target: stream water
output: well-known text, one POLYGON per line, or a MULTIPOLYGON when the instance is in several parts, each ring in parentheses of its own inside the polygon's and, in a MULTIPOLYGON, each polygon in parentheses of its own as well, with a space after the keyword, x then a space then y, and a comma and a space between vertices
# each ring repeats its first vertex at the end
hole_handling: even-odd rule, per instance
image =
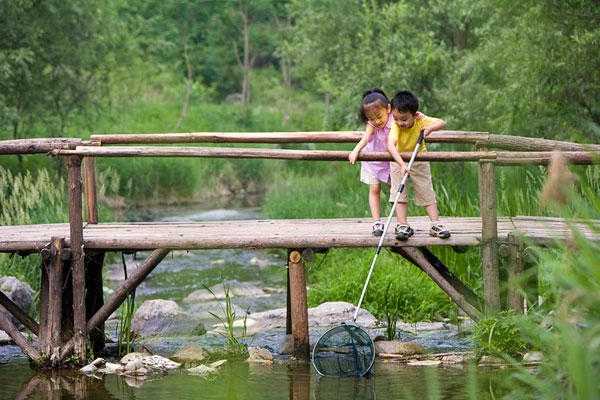
MULTIPOLYGON (((499 398, 506 392, 501 383, 509 370, 489 370, 462 366, 448 367, 408 366, 391 362, 376 361, 373 377, 360 379, 341 379, 319 378, 308 364, 293 365, 278 363, 269 366, 249 364, 245 362, 229 362, 215 375, 205 378, 189 375, 183 370, 161 376, 152 376, 144 380, 110 375, 101 379, 85 377, 76 373, 35 373, 16 346, 0 346, 0 399, 27 398, 162 399, 322 399, 419 399, 423 398, 464 399, 499 398)), ((162 262, 136 291, 136 302, 139 306, 146 299, 173 299, 189 314, 198 317, 205 311, 184 300, 193 291, 233 280, 252 284, 264 290, 269 296, 249 296, 234 299, 240 309, 258 312, 285 306, 285 253, 281 251, 247 250, 208 250, 210 251, 175 252, 162 262)), ((195 221, 260 218, 259 209, 209 210, 201 211, 191 208, 163 208, 130 214, 127 219, 134 221, 195 221)), ((464 350, 471 347, 470 339, 451 331, 403 333, 430 351, 464 350)), ((222 344, 222 339, 217 335, 192 336, 148 339, 143 343, 154 352, 167 356, 187 344, 194 343, 209 347, 222 344)), ((260 333, 248 340, 252 345, 277 349, 284 336, 284 329, 260 333)), ((123 277, 122 261, 117 257, 105 270, 105 278, 107 295, 116 288, 123 277)), ((127 255, 124 262, 131 267, 135 261, 133 255, 127 255)), ((115 337, 111 325, 107 323, 107 335, 115 337)), ((206 316, 203 321, 208 327, 211 322, 206 316)), ((146 254, 137 254, 136 259, 143 259, 146 254)), ((311 340, 318 333, 311 331, 311 340)))

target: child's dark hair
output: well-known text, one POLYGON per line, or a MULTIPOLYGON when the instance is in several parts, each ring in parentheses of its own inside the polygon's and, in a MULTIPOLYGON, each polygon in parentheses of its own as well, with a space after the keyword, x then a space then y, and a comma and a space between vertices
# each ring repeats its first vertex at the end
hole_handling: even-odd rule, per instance
POLYGON ((391 103, 392 108, 401 112, 410 112, 414 115, 419 109, 419 101, 417 97, 413 93, 409 91, 398 91, 392 100, 391 103))
POLYGON ((361 105, 359 109, 359 119, 365 124, 368 120, 365 113, 365 107, 377 103, 386 108, 390 103, 390 102, 384 91, 378 88, 373 88, 364 92, 362 96, 362 100, 361 105))

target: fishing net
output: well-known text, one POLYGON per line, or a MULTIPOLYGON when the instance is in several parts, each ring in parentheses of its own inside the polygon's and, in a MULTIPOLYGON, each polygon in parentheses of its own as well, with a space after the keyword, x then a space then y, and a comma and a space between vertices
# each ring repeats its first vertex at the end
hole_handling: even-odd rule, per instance
POLYGON ((366 375, 370 370, 373 364, 375 357, 374 345, 368 334, 358 326, 346 324, 332 328, 320 337, 313 350, 313 364, 318 373, 325 376, 335 376, 339 377, 350 376, 358 377, 366 375))

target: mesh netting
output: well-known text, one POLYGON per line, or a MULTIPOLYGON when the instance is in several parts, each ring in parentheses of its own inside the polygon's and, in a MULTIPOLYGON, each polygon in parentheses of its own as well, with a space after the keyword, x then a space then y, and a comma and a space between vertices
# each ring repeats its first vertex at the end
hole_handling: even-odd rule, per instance
POLYGON ((343 324, 326 332, 318 341, 313 350, 313 364, 318 373, 327 376, 363 376, 368 373, 372 366, 375 358, 374 345, 368 334, 358 326, 343 324))

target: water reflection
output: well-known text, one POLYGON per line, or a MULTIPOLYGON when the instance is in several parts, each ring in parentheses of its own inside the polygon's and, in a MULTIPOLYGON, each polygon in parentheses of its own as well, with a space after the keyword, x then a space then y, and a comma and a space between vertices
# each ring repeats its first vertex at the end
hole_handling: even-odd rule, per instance
POLYGON ((351 378, 341 378, 323 377, 317 375, 315 378, 315 400, 335 399, 354 400, 371 400, 376 398, 375 389, 375 377, 351 378))
POLYGON ((403 399, 440 398, 454 400, 470 398, 485 399, 500 398, 508 393, 505 383, 511 371, 503 370, 488 370, 471 367, 412 367, 389 363, 377 363, 374 375, 368 378, 334 378, 317 376, 309 364, 282 365, 251 364, 241 361, 224 364, 218 373, 207 377, 194 376, 182 369, 163 375, 152 375, 148 377, 128 377, 112 375, 101 377, 88 377, 72 371, 37 373, 33 371, 24 363, 0 366, 0 399, 143 399, 177 399, 278 400, 282 399, 301 400, 403 399))
POLYGON ((25 383, 22 386, 15 398, 20 400, 29 399, 46 399, 50 400, 67 399, 116 399, 106 389, 103 380, 82 376, 81 374, 71 371, 67 372, 63 371, 53 371, 45 373, 39 373, 33 376, 25 383))

